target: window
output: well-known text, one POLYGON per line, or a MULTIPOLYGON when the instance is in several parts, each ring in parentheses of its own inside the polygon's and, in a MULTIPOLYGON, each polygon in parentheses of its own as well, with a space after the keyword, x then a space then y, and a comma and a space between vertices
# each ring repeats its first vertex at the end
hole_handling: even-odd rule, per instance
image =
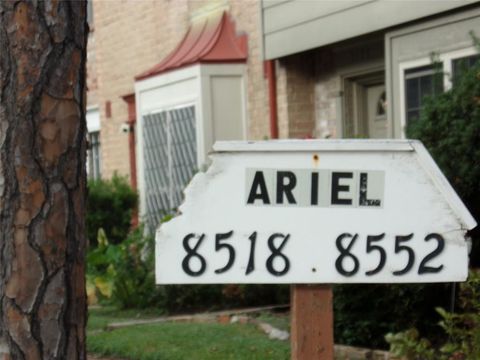
POLYGON ((179 107, 143 116, 143 128, 144 150, 143 155, 145 186, 146 213, 145 213, 148 230, 154 231, 162 218, 180 205, 183 199, 183 190, 194 174, 197 168, 197 151, 195 117, 195 107, 192 105, 179 107))
POLYGON ((440 54, 436 63, 432 64, 431 59, 427 58, 406 63, 400 65, 400 70, 403 78, 402 119, 403 126, 419 118, 426 97, 437 95, 455 85, 463 72, 474 65, 480 58, 473 48, 470 48, 448 53, 440 54))
POLYGON ((475 55, 468 56, 460 58, 454 59, 452 61, 452 83, 454 87, 458 82, 458 81, 462 74, 464 72, 475 65, 476 62, 480 60, 480 56, 479 54, 475 54, 475 55))
POLYGON ((101 164, 100 131, 100 116, 99 109, 96 107, 87 109, 86 117, 88 134, 87 135, 87 174, 88 178, 93 179, 99 179, 101 176, 101 164))
POLYGON ((409 69, 405 71, 405 79, 406 119, 408 123, 418 118, 424 103, 425 97, 438 94, 443 91, 442 72, 441 68, 437 69, 433 64, 409 69))
POLYGON ((94 132, 89 132, 87 137, 88 141, 87 160, 87 173, 89 178, 94 179, 100 179, 100 134, 99 130, 94 132))

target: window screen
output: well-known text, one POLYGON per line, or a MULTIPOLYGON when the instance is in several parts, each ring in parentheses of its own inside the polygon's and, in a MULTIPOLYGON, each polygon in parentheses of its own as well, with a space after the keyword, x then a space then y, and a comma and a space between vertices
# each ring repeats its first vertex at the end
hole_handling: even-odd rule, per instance
POLYGON ((405 70, 405 82, 406 116, 407 124, 412 121, 418 118, 426 97, 438 94, 443 91, 442 73, 440 69, 433 65, 424 66, 405 70))
POLYGON ((462 74, 466 71, 471 68, 479 61, 480 61, 480 55, 478 54, 474 54, 476 55, 473 55, 452 60, 452 83, 454 87, 458 82, 462 74))
POLYGON ((87 136, 88 141, 87 158, 87 174, 89 178, 94 179, 99 179, 101 175, 100 170, 100 134, 99 130, 94 132, 89 132, 87 136))
POLYGON ((145 218, 147 228, 151 233, 155 230, 163 216, 170 213, 180 205, 183 199, 183 190, 190 180, 196 170, 197 162, 195 127, 195 115, 194 106, 184 107, 143 116, 143 131, 145 192, 146 211, 145 218))

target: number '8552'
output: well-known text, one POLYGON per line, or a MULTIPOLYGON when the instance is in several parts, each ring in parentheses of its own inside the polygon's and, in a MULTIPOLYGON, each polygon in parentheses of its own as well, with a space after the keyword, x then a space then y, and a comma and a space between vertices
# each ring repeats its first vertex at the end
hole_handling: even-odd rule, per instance
MULTIPOLYGON (((355 244, 359 236, 358 234, 343 233, 336 238, 336 245, 339 255, 335 262, 336 269, 342 276, 349 277, 354 275, 359 271, 360 265, 360 261, 357 256, 352 253, 352 248, 355 244), (350 263, 346 270, 345 263, 350 263)), ((441 254, 445 246, 445 239, 439 234, 435 233, 431 233, 425 236, 424 241, 436 243, 436 248, 422 258, 418 268, 418 274, 438 273, 443 269, 444 265, 431 266, 430 262, 439 255, 441 254)), ((406 274, 411 271, 414 265, 416 256, 413 248, 409 246, 409 241, 413 238, 414 233, 404 235, 395 235, 394 250, 395 254, 407 254, 407 260, 403 268, 397 269, 391 272, 395 276, 400 276, 406 274)), ((387 261, 387 254, 385 250, 381 245, 385 237, 385 233, 375 235, 368 235, 366 239, 366 253, 370 253, 377 252, 379 260, 377 266, 366 271, 364 275, 371 276, 377 274, 383 269, 387 261)))

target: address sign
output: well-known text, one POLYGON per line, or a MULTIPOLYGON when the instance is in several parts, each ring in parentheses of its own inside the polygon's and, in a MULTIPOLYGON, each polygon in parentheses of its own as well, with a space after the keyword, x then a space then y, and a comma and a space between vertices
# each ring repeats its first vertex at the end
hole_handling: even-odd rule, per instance
POLYGON ((185 191, 185 201, 180 208, 180 215, 160 227, 156 236, 156 278, 158 284, 215 283, 385 283, 463 281, 468 275, 468 253, 465 233, 477 224, 420 142, 407 140, 309 140, 291 141, 259 142, 220 142, 215 145, 211 165, 206 173, 197 173, 185 191))

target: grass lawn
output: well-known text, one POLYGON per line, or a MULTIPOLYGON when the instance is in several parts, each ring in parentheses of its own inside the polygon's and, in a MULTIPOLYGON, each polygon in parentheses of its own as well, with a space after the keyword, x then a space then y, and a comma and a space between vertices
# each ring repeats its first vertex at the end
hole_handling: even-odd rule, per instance
POLYGON ((109 309, 97 309, 89 311, 88 335, 87 340, 88 351, 96 354, 114 356, 132 360, 181 360, 188 359, 197 360, 246 359, 250 360, 277 359, 290 359, 289 341, 271 340, 253 324, 210 324, 188 323, 163 323, 128 327, 111 331, 100 331, 107 323, 135 318, 145 318, 156 314, 149 313, 127 312, 116 311, 109 309))

